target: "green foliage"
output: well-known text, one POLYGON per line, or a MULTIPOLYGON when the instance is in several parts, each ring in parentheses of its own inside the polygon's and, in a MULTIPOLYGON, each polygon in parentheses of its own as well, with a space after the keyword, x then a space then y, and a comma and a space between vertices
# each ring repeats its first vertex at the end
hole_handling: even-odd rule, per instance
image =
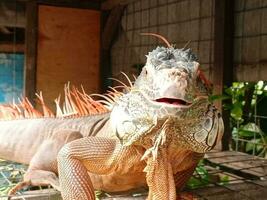
POLYGON ((95 192, 95 196, 96 200, 100 200, 102 198, 104 193, 100 190, 96 190, 95 192))
POLYGON ((227 98, 232 100, 230 104, 223 104, 224 109, 230 110, 231 116, 236 122, 242 122, 243 111, 243 107, 245 103, 244 101, 245 89, 246 84, 242 83, 233 83, 233 86, 229 88, 225 88, 225 96, 229 97, 227 98))
POLYGON ((238 128, 234 128, 233 133, 233 137, 234 139, 238 139, 239 138, 248 140, 250 142, 245 142, 241 143, 240 147, 244 146, 243 147, 245 151, 245 152, 253 154, 253 152, 257 155, 261 156, 265 156, 266 152, 267 136, 260 128, 260 127, 255 124, 256 123, 249 122, 248 124, 242 125, 237 129, 238 128))
POLYGON ((224 185, 228 183, 229 183, 229 177, 225 175, 221 176, 219 174, 213 175, 208 172, 204 164, 203 160, 201 160, 196 168, 194 175, 195 173, 195 175, 191 177, 187 183, 187 187, 191 189, 200 188, 198 187, 203 187, 216 182, 217 184, 224 185))
POLYGON ((267 147, 266 145, 267 141, 267 134, 260 129, 267 123, 261 118, 255 118, 254 116, 260 114, 258 113, 267 114, 262 110, 266 108, 267 100, 267 82, 260 81, 256 83, 240 82, 233 83, 232 87, 225 88, 223 95, 218 95, 212 98, 214 100, 223 100, 223 109, 230 110, 232 134, 233 138, 238 142, 233 143, 233 148, 238 148, 239 151, 244 151, 248 153, 264 156, 266 155, 267 147), (258 106, 262 104, 262 108, 258 106), (236 139, 242 139, 239 141, 236 139), (262 125, 260 126, 256 124, 262 125))

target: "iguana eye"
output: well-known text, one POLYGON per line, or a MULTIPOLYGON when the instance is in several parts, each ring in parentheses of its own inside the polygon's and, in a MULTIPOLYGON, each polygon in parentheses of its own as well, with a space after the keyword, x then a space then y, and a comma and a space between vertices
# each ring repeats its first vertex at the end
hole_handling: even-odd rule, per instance
POLYGON ((156 67, 157 70, 163 69, 167 69, 172 67, 170 65, 162 64, 156 67))
POLYGON ((144 68, 144 72, 146 76, 148 73, 146 68, 144 68))

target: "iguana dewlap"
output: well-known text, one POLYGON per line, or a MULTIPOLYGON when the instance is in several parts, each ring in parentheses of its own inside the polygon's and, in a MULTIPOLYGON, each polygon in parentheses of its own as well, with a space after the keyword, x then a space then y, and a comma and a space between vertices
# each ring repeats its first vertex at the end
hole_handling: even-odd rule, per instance
MULTIPOLYGON (((49 117, 52 113, 43 105, 46 118, 34 119, 21 119, 8 122, 4 121, 0 123, 0 138, 4 138, 8 132, 9 138, 5 143, 0 139, 0 157, 7 159, 29 164, 29 169, 25 176, 25 180, 11 191, 12 193, 26 185, 50 184, 61 191, 63 199, 67 200, 74 199, 95 199, 94 189, 100 189, 106 191, 122 191, 148 185, 149 191, 148 199, 158 200, 167 199, 176 199, 176 189, 180 190, 192 174, 198 162, 202 157, 204 153, 212 149, 222 136, 223 126, 220 114, 208 100, 209 86, 207 81, 199 71, 199 66, 193 53, 189 50, 175 49, 167 43, 168 47, 159 47, 148 54, 146 64, 133 86, 124 88, 128 92, 120 93, 114 88, 105 97, 105 107, 94 101, 84 93, 80 93, 76 90, 66 92, 66 103, 63 110, 58 109, 57 117, 49 117), (20 156, 20 152, 27 152, 27 153, 20 156), (58 157, 58 165, 55 158, 58 157), (59 173, 59 180, 56 178, 59 173)), ((19 117, 22 112, 15 106, 4 108, 4 114, 19 117)), ((39 114, 27 103, 23 103, 23 116, 27 115, 34 116, 39 114)))

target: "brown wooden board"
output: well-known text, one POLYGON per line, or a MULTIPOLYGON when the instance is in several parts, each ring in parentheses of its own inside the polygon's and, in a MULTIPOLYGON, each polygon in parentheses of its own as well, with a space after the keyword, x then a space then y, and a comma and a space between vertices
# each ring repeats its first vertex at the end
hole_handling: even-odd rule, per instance
POLYGON ((45 100, 51 108, 52 102, 63 90, 64 85, 69 81, 74 85, 77 86, 83 85, 87 93, 95 93, 99 91, 99 81, 100 35, 100 12, 95 10, 68 8, 39 5, 38 18, 38 39, 37 62, 37 91, 43 91, 45 100))
POLYGON ((6 53, 23 53, 25 50, 25 45, 23 44, 1 44, 0 42, 0 52, 3 53, 3 52, 6 53))
POLYGON ((260 183, 256 183, 252 182, 251 183, 247 182, 242 183, 232 184, 222 186, 208 187, 192 190, 191 192, 195 194, 199 197, 199 200, 205 199, 206 200, 223 200, 227 199, 236 200, 241 200, 239 199, 245 200, 249 199, 250 200, 266 200, 267 198, 267 189, 266 185, 267 181, 257 181, 260 183))
POLYGON ((209 153, 205 156, 208 161, 217 165, 230 169, 238 171, 242 173, 250 174, 258 178, 267 176, 267 160, 265 159, 254 156, 239 152, 229 151, 224 151, 222 152, 215 152, 209 153))
MULTIPOLYGON (((62 200, 62 198, 59 192, 53 189, 47 189, 43 190, 39 190, 24 192, 23 195, 17 195, 11 199, 14 200, 62 200)), ((1 200, 1 196, 0 199, 1 200)))
POLYGON ((247 156, 249 155, 241 152, 231 151, 212 151, 204 155, 208 158, 220 157, 231 156, 237 156, 244 155, 242 156, 247 156))

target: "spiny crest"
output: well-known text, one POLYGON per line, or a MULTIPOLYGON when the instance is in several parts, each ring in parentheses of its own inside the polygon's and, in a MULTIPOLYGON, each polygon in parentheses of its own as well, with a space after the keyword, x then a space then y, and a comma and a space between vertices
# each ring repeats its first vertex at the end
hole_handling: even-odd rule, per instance
POLYGON ((162 62, 167 61, 171 61, 171 60, 175 61, 179 61, 188 62, 197 61, 197 56, 193 53, 191 49, 186 49, 185 51, 185 47, 181 49, 178 49, 174 48, 174 46, 169 43, 167 39, 162 36, 158 34, 152 33, 141 33, 141 35, 154 36, 162 40, 167 46, 168 47, 158 47, 151 52, 149 53, 148 57, 151 58, 155 59, 162 62))
POLYGON ((11 119, 30 118, 38 118, 42 116, 41 112, 35 109, 28 99, 27 97, 19 99, 19 103, 17 104, 13 102, 14 103, 4 105, 0 105, 0 119, 11 120, 11 119))
POLYGON ((55 99, 56 109, 56 113, 52 112, 45 103, 43 98, 42 91, 38 95, 36 92, 37 102, 42 108, 42 112, 38 111, 31 103, 27 97, 23 97, 18 99, 18 103, 13 102, 13 103, 2 105, 0 105, 0 119, 3 120, 24 119, 39 118, 45 117, 56 118, 60 118, 79 117, 105 113, 110 111, 117 100, 124 93, 120 91, 123 90, 129 91, 132 86, 131 81, 125 73, 121 73, 125 76, 129 83, 129 86, 117 79, 112 79, 122 84, 119 86, 109 87, 109 91, 105 94, 94 94, 88 95, 85 91, 81 85, 81 91, 73 86, 70 90, 70 83, 66 84, 64 88, 64 101, 61 106, 60 96, 55 99), (91 96, 97 96, 103 98, 99 100, 94 100, 91 96))
POLYGON ((183 50, 185 49, 176 49, 173 47, 165 48, 167 47, 158 47, 151 52, 149 52, 148 57, 148 58, 157 60, 161 62, 166 62, 166 64, 170 65, 169 63, 173 61, 174 62, 180 61, 185 62, 190 62, 197 61, 197 58, 195 54, 194 55, 191 49, 183 50))
POLYGON ((64 88, 64 102, 62 107, 61 109, 60 102, 60 95, 56 100, 55 98, 56 108, 56 117, 78 117, 97 114, 104 113, 110 111, 104 105, 95 100, 90 97, 90 95, 86 94, 82 86, 81 89, 83 91, 79 91, 76 87, 73 86, 71 90, 69 84, 66 84, 64 88))
MULTIPOLYGON (((110 87, 106 94, 102 95, 103 94, 93 94, 90 96, 96 96, 102 98, 102 100, 98 100, 98 102, 102 103, 104 105, 110 110, 112 109, 115 102, 124 94, 128 92, 132 89, 133 85, 133 83, 127 75, 123 72, 120 73, 125 77, 128 84, 128 85, 118 79, 114 78, 109 78, 112 80, 120 84, 118 86, 110 87)), ((135 76, 134 79, 136 79, 135 76)))

